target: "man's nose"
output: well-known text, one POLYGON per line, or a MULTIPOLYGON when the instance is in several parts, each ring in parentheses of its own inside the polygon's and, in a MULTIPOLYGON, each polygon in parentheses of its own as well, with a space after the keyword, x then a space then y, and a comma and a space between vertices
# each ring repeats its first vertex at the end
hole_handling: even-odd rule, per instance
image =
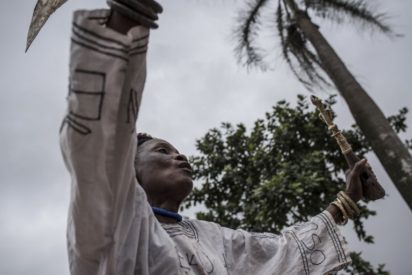
POLYGON ((187 157, 183 154, 176 154, 175 159, 179 161, 183 161, 188 162, 188 161, 187 157))

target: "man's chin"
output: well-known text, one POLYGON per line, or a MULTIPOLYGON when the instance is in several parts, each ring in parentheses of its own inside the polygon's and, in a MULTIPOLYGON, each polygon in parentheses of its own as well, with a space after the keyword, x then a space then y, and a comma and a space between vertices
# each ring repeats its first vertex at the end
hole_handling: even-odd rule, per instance
POLYGON ((177 183, 177 188, 188 195, 192 190, 193 186, 193 181, 191 177, 192 176, 187 176, 180 178, 180 179, 177 183))

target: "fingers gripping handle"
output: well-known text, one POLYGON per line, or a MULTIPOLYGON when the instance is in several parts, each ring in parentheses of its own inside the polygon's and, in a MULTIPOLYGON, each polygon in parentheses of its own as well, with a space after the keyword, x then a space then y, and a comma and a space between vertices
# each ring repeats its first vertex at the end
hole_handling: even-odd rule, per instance
POLYGON ((107 3, 110 8, 114 10, 145 27, 149 28, 154 29, 158 28, 158 24, 155 22, 159 19, 157 14, 162 12, 163 10, 162 6, 154 0, 107 0, 107 3))
MULTIPOLYGON (((372 201, 383 198, 385 195, 385 191, 378 181, 378 180, 371 167, 368 163, 363 167, 359 169, 361 169, 360 173, 360 177, 362 184, 362 189, 364 196, 363 200, 368 201, 372 201)), ((359 162, 360 158, 353 153, 353 151, 344 154, 345 159, 351 169, 356 165, 355 164, 359 162)))

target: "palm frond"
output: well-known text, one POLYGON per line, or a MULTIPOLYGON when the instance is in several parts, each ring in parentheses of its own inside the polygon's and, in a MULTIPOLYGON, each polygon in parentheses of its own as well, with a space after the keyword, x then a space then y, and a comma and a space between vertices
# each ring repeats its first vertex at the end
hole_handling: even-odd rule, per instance
POLYGON ((317 56, 309 49, 303 34, 297 27, 293 20, 284 13, 284 6, 282 6, 283 1, 279 1, 276 13, 276 25, 282 48, 282 55, 297 79, 310 91, 315 87, 321 88, 322 87, 329 87, 330 83, 322 76, 321 72, 322 66, 317 56))
POLYGON ((285 7, 286 15, 286 19, 290 21, 291 19, 292 21, 292 16, 290 10, 289 12, 289 7, 286 2, 288 0, 283 0, 281 1, 279 0, 279 5, 283 3, 284 9, 285 7))
POLYGON ((289 66, 296 78, 306 86, 311 84, 306 81, 306 80, 302 78, 298 72, 295 67, 295 64, 292 62, 287 43, 286 42, 286 38, 284 33, 285 27, 284 16, 285 16, 283 11, 282 2, 280 1, 279 0, 278 5, 276 12, 276 25, 282 49, 282 53, 283 57, 289 66))
POLYGON ((353 20, 356 22, 361 24, 361 26, 377 30, 386 34, 393 34, 393 30, 385 21, 386 17, 387 17, 385 13, 376 13, 370 5, 370 2, 363 0, 306 0, 309 8, 313 9, 318 16, 332 20, 340 23, 346 19, 353 20))
POLYGON ((238 40, 235 50, 239 63, 247 66, 248 67, 252 66, 256 66, 264 69, 265 65, 263 59, 263 50, 256 46, 256 42, 261 25, 260 17, 262 13, 262 8, 266 5, 269 0, 251 0, 246 4, 246 8, 239 13, 238 21, 240 21, 239 27, 235 30, 235 34, 238 40))
POLYGON ((312 68, 311 72, 314 78, 315 85, 319 86, 320 87, 327 86, 325 87, 330 87, 332 86, 330 82, 322 75, 321 71, 325 70, 317 55, 307 47, 304 47, 302 50, 307 59, 311 61, 312 63, 312 68))
POLYGON ((322 88, 329 87, 330 83, 322 76, 321 71, 322 67, 320 62, 317 57, 308 47, 307 43, 297 46, 294 42, 290 41, 294 38, 290 38, 288 45, 288 49, 293 56, 296 61, 296 65, 300 70, 299 74, 300 76, 300 80, 305 86, 308 90, 312 91, 314 87, 318 88, 322 88), (301 79, 305 79, 304 83, 301 79))

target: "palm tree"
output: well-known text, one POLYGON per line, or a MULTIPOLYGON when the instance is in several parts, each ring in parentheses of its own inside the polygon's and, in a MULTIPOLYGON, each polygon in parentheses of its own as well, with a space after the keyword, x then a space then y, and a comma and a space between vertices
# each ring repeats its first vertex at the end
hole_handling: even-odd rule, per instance
POLYGON ((412 210, 412 158, 407 148, 394 131, 378 106, 358 82, 319 30, 319 26, 315 24, 312 18, 327 19, 340 23, 348 19, 365 27, 370 28, 391 36, 396 36, 391 29, 384 21, 384 13, 374 13, 366 0, 249 0, 246 9, 240 13, 240 23, 236 33, 238 40, 236 51, 239 61, 247 66, 265 67, 262 49, 256 46, 262 23, 261 17, 265 9, 270 9, 270 4, 275 4, 277 7, 274 18, 282 50, 282 55, 298 80, 310 90, 331 86, 329 78, 347 103, 356 122, 368 140, 381 163, 408 205, 412 210))

